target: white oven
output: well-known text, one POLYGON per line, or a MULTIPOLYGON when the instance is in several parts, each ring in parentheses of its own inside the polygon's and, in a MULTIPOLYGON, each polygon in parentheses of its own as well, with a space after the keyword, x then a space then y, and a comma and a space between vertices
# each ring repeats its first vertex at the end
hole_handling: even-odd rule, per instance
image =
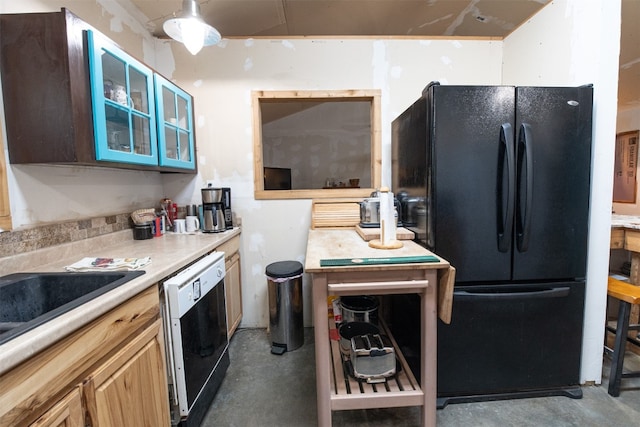
POLYGON ((199 260, 163 283, 161 297, 167 353, 167 359, 172 420, 172 425, 189 426, 199 426, 202 419, 208 409, 229 365, 227 326, 224 283, 225 271, 224 252, 214 252, 199 260))

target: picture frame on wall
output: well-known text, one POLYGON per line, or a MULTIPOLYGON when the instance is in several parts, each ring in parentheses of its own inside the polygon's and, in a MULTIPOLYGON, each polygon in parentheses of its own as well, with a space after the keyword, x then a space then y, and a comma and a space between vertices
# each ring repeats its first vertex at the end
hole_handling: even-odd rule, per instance
POLYGON ((640 130, 633 131, 618 133, 616 137, 613 195, 613 202, 622 203, 636 203, 638 146, 640 130))

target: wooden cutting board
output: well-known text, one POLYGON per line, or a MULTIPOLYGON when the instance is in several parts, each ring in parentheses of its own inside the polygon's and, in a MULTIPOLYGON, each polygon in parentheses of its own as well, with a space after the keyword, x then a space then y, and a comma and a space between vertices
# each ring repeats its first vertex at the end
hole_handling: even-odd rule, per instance
POLYGON ((334 228, 353 227, 360 222, 360 201, 363 199, 320 199, 312 201, 311 224, 311 229, 322 228, 334 228))
MULTIPOLYGON (((367 242, 376 239, 380 239, 380 228, 364 228, 357 224, 355 228, 359 235, 367 242)), ((401 227, 397 228, 396 235, 396 240, 413 240, 414 236, 414 232, 401 227)))
POLYGON ((438 317, 446 324, 450 324, 452 315, 453 293, 455 281, 455 275, 456 271, 455 267, 450 266, 448 270, 438 270, 438 317))

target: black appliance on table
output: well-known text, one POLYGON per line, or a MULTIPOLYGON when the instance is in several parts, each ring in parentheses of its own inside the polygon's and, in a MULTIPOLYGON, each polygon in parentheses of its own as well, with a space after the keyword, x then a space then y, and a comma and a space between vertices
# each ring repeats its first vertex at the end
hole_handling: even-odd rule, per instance
MULTIPOLYGON (((404 226, 416 233, 416 240, 457 267, 451 324, 438 324, 438 408, 450 403, 508 398, 559 395, 580 398, 582 394, 579 384, 586 270, 590 185, 593 87, 578 87, 449 86, 430 83, 420 97, 392 123, 392 190, 412 202, 402 210, 404 226)), ((419 372, 419 302, 415 296, 394 296, 388 322, 414 372, 419 372)))

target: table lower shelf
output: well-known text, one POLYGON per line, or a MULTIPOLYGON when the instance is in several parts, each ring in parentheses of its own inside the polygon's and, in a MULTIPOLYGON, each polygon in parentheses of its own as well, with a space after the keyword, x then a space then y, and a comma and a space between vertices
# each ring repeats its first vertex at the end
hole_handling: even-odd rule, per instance
POLYGON ((386 334, 392 342, 396 353, 396 357, 401 367, 400 371, 394 376, 381 383, 369 384, 365 381, 359 381, 346 373, 344 369, 345 356, 340 351, 339 341, 330 339, 332 373, 331 378, 331 410, 340 410, 369 409, 376 408, 414 406, 424 406, 424 394, 409 367, 397 344, 384 324, 381 323, 382 333, 386 334))

